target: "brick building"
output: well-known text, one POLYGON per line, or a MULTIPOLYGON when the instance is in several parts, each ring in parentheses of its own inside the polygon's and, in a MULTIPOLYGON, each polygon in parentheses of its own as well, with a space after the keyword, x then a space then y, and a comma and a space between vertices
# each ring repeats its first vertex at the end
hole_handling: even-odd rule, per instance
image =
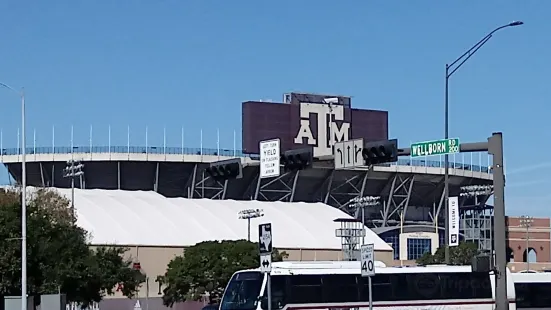
POLYGON ((507 230, 508 254, 509 266, 513 272, 518 272, 529 269, 532 270, 551 270, 551 222, 550 218, 537 218, 515 217, 509 216, 506 220, 507 230))

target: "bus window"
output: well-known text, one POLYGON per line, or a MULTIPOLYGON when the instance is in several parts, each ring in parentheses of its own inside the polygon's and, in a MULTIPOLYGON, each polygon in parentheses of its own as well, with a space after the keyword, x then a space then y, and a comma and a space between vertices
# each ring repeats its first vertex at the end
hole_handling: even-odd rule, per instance
POLYGON ((551 308, 551 283, 534 283, 515 283, 517 309, 526 308, 551 308))
POLYGON ((443 299, 475 299, 492 298, 492 291, 491 282, 488 273, 473 272, 469 273, 446 273, 440 274, 441 284, 443 299))
POLYGON ((353 274, 335 274, 331 275, 322 275, 323 293, 323 302, 328 303, 332 303, 355 302, 359 301, 359 296, 357 280, 358 276, 353 274))
POLYGON ((230 281, 222 299, 220 310, 252 310, 256 309, 264 276, 259 272, 241 272, 235 274, 230 281))
MULTIPOLYGON (((414 273, 410 274, 406 274, 398 275, 403 280, 407 281, 408 285, 405 287, 408 287, 407 292, 407 296, 400 295, 410 300, 431 300, 442 299, 441 288, 442 283, 441 282, 442 278, 438 274, 434 273, 414 273)), ((399 291, 400 287, 399 285, 394 286, 395 292, 399 291)))
MULTIPOLYGON (((276 275, 278 276, 271 276, 271 290, 272 292, 271 297, 272 305, 272 309, 282 309, 287 303, 288 285, 287 287, 288 276, 276 275)), ((263 296, 261 305, 262 309, 268 309, 267 296, 267 289, 266 289, 263 296)))
MULTIPOLYGON (((373 301, 387 301, 392 300, 392 289, 390 283, 390 278, 388 274, 378 274, 372 277, 372 293, 373 301)), ((369 281, 367 277, 360 277, 358 280, 360 287, 360 296, 359 301, 365 302, 369 301, 369 281)))
POLYGON ((296 304, 311 303, 321 303, 323 299, 322 296, 322 284, 320 275, 298 275, 294 276, 290 276, 289 280, 290 290, 290 296, 288 296, 288 303, 296 304))

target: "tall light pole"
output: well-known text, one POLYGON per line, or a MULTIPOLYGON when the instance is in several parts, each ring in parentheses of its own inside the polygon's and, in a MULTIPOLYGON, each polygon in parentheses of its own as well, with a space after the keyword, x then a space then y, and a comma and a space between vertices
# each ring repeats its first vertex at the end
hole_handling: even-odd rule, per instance
POLYGON ((246 210, 241 210, 238 214, 238 218, 241 219, 246 219, 247 221, 248 228, 247 241, 251 241, 250 231, 251 225, 251 219, 256 218, 263 217, 264 213, 262 209, 244 209, 246 210))
POLYGON ((21 102, 21 116, 22 136, 21 134, 22 175, 21 185, 22 189, 21 198, 22 207, 21 226, 21 256, 22 254, 21 263, 21 310, 27 310, 27 228, 26 217, 27 217, 26 204, 26 133, 25 94, 23 88, 19 91, 4 83, 0 83, 1 86, 14 92, 20 96, 21 102))
POLYGON ((526 248, 525 252, 526 258, 526 271, 530 271, 530 264, 528 255, 529 253, 529 230, 533 223, 533 217, 525 215, 521 216, 520 221, 521 226, 526 228, 526 237, 525 235, 526 243, 526 248))
MULTIPOLYGON (((350 200, 350 208, 359 209, 361 209, 361 215, 362 219, 361 221, 362 225, 362 229, 365 230, 365 208, 367 207, 371 207, 376 206, 380 204, 380 197, 378 196, 366 196, 364 197, 356 197, 350 200)), ((365 244, 365 233, 362 237, 362 245, 365 244)))
MULTIPOLYGON (((505 28, 523 25, 523 21, 515 21, 496 28, 484 37, 463 54, 450 64, 446 64, 445 75, 445 139, 449 139, 449 99, 448 101, 449 80, 452 75, 471 57, 487 42, 490 40, 494 33, 505 28)), ((445 252, 445 261, 448 265, 450 261, 449 250, 449 224, 447 218, 448 214, 449 182, 449 157, 446 153, 444 159, 445 177, 444 181, 445 203, 445 239, 446 243, 445 252)))
POLYGON ((70 159, 72 160, 67 161, 67 165, 63 172, 63 177, 72 179, 71 180, 71 210, 73 218, 73 220, 76 220, 76 216, 74 202, 74 197, 75 181, 74 181, 76 177, 81 177, 84 173, 82 169, 83 169, 84 165, 78 160, 70 159))

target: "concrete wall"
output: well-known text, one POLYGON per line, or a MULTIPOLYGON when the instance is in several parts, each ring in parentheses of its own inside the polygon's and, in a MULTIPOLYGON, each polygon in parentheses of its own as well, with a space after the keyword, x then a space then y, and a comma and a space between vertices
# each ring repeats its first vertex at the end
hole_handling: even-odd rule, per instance
MULTIPOLYGON (((142 270, 148 276, 148 284, 144 283, 141 288, 138 294, 137 298, 155 297, 159 297, 159 284, 154 281, 158 275, 164 275, 168 264, 175 256, 184 254, 184 247, 162 247, 140 246, 133 246, 126 254, 126 258, 131 258, 140 262, 142 270)), ((297 261, 337 261, 342 259, 342 252, 339 250, 315 249, 279 249, 279 251, 284 251, 289 254, 288 260, 297 261)), ((388 265, 393 265, 392 251, 375 251, 375 259, 383 262, 388 265)), ((108 298, 124 298, 119 290, 115 295, 105 297, 108 298)))

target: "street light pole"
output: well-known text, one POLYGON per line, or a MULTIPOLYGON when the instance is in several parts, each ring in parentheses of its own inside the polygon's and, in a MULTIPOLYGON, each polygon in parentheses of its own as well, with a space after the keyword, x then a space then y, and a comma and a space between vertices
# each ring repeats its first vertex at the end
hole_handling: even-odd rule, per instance
POLYGON ((21 310, 27 310, 27 226, 26 219, 27 221, 26 200, 26 147, 26 124, 25 101, 25 96, 24 89, 18 91, 6 84, 0 83, 1 86, 18 94, 21 100, 21 124, 22 128, 21 143, 22 147, 21 148, 22 177, 21 182, 22 191, 21 196, 22 211, 21 220, 21 256, 22 254, 21 263, 21 310))
MULTIPOLYGON (((470 58, 487 42, 490 40, 494 33, 505 28, 523 25, 523 21, 515 21, 496 28, 483 38, 450 64, 446 64, 445 81, 445 134, 444 138, 449 140, 449 78, 470 58)), ((446 264, 450 264, 449 239, 449 225, 448 218, 449 207, 448 203, 449 193, 449 158, 448 154, 444 154, 444 168, 445 172, 444 181, 444 191, 445 195, 444 199, 445 207, 445 250, 445 260, 446 264)))
POLYGON ((245 210, 241 210, 238 214, 238 219, 246 219, 247 221, 247 240, 251 242, 250 229, 251 219, 256 218, 263 217, 264 215, 263 210, 261 209, 247 209, 245 210))

